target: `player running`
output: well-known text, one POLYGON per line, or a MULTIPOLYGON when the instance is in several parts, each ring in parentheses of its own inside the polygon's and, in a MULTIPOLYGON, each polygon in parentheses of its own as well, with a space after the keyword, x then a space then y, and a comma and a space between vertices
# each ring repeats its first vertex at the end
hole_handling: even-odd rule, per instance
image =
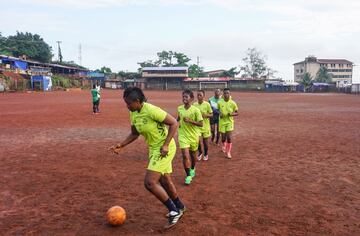
POLYGON ((199 109, 192 105, 192 101, 194 100, 194 96, 193 92, 189 90, 185 90, 182 94, 183 103, 184 104, 178 107, 178 117, 177 119, 179 122, 178 141, 182 152, 183 160, 183 165, 186 173, 185 184, 189 185, 195 176, 195 172, 196 156, 197 151, 199 142, 199 134, 200 132, 199 127, 203 127, 203 118, 199 109))
POLYGON ((199 145, 198 152, 199 150, 198 159, 199 161, 203 159, 205 161, 209 160, 208 159, 208 140, 211 135, 210 121, 209 118, 213 117, 213 112, 209 102, 205 101, 204 102, 205 92, 204 90, 198 90, 197 95, 198 102, 194 103, 194 106, 198 108, 201 112, 203 119, 203 126, 200 130, 200 136, 199 145))
POLYGON ((232 143, 231 136, 232 132, 234 129, 234 121, 233 117, 238 115, 238 109, 237 105, 231 98, 230 93, 230 89, 226 88, 223 91, 223 99, 221 99, 218 103, 220 113, 219 126, 219 130, 221 134, 222 138, 222 150, 226 155, 227 159, 231 159, 231 155, 232 143))
POLYGON ((143 135, 149 148, 149 162, 146 173, 144 182, 146 189, 152 193, 156 197, 166 206, 169 211, 168 216, 168 223, 164 228, 169 228, 175 225, 182 216, 186 208, 179 198, 174 184, 171 179, 172 167, 172 161, 176 152, 176 145, 173 137, 178 129, 178 124, 175 118, 160 108, 147 102, 142 90, 132 86, 124 91, 123 98, 130 112, 131 128, 131 133, 119 144, 110 148, 114 152, 118 154, 123 148, 137 139, 139 135, 143 135), (166 126, 170 126, 168 130, 166 126))
POLYGON ((211 132, 211 142, 216 144, 219 145, 219 139, 220 135, 219 130, 219 117, 218 102, 220 101, 221 97, 221 93, 220 89, 216 89, 213 97, 209 98, 209 102, 211 106, 213 112, 213 116, 210 118, 211 132), (215 139, 216 136, 216 141, 215 139))

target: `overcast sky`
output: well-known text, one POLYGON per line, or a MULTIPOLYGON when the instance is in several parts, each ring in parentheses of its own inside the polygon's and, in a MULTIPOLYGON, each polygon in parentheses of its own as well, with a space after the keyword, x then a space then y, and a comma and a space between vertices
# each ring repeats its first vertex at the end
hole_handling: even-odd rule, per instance
MULTIPOLYGON (((0 9, 1 21, 0 31, 4 36, 13 35, 18 31, 36 33, 42 36, 46 42, 52 46, 56 58, 57 48, 56 41, 62 41, 61 47, 64 60, 79 62, 79 43, 82 47, 82 65, 91 69, 108 66, 115 72, 122 70, 135 71, 138 67, 137 62, 156 58, 156 53, 162 50, 171 50, 186 53, 196 64, 196 57, 200 56, 200 63, 206 70, 225 69, 240 65, 248 47, 256 47, 268 57, 268 64, 278 72, 278 76, 288 79, 293 79, 293 63, 303 60, 307 55, 314 55, 320 58, 348 59, 356 64, 355 71, 359 72, 360 62, 360 1, 354 0, 335 1, 331 0, 306 1, 302 0, 188 0, 60 0, 53 1, 43 0, 12 0, 11 3, 2 4, 0 9)), ((360 73, 354 73, 355 80, 360 81, 360 73)))

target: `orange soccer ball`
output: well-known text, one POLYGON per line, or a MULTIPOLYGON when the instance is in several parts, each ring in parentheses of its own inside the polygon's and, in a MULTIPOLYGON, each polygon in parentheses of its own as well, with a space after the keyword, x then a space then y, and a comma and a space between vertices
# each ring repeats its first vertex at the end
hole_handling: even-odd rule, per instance
POLYGON ((118 206, 114 206, 109 209, 108 210, 106 214, 107 221, 112 225, 114 226, 121 225, 125 222, 126 218, 126 213, 124 209, 122 207, 118 206))

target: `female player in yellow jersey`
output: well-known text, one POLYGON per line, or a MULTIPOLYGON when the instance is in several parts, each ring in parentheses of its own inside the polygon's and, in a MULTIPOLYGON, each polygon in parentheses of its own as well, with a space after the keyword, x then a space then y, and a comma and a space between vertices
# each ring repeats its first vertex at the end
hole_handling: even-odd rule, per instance
POLYGON ((195 171, 196 157, 199 141, 199 134, 200 132, 199 127, 203 127, 203 119, 201 113, 199 109, 192 105, 194 99, 194 95, 192 91, 188 90, 184 90, 182 94, 183 105, 178 107, 178 118, 179 124, 178 139, 180 147, 182 152, 183 160, 183 165, 186 173, 185 184, 189 185, 195 176, 195 171))
POLYGON ((131 128, 131 133, 119 144, 110 148, 117 154, 126 146, 136 140, 140 134, 144 136, 146 142, 149 147, 149 162, 146 173, 144 182, 146 189, 152 193, 156 197, 169 209, 168 219, 168 223, 164 228, 170 228, 176 224, 183 214, 185 207, 179 198, 174 184, 171 179, 172 167, 172 161, 176 152, 176 145, 173 137, 177 131, 178 125, 176 119, 160 108, 146 102, 146 99, 141 89, 133 87, 128 88, 124 91, 123 98, 130 112, 131 128), (166 126, 170 126, 168 130, 166 126))
POLYGON ((218 104, 219 108, 220 115, 219 126, 219 132, 221 133, 222 139, 222 149, 225 154, 226 152, 226 157, 230 159, 231 159, 231 155, 232 143, 231 136, 232 132, 234 129, 234 121, 233 117, 238 115, 238 109, 237 105, 231 98, 230 93, 230 89, 226 88, 223 91, 223 99, 220 100, 218 104))
POLYGON ((203 119, 203 126, 200 130, 200 139, 199 146, 198 151, 199 149, 198 159, 199 161, 203 159, 205 161, 209 160, 208 159, 208 141, 211 136, 210 118, 213 116, 213 112, 210 103, 204 100, 205 95, 205 91, 203 90, 198 90, 197 95, 197 97, 198 101, 194 103, 194 107, 195 106, 201 111, 203 119))

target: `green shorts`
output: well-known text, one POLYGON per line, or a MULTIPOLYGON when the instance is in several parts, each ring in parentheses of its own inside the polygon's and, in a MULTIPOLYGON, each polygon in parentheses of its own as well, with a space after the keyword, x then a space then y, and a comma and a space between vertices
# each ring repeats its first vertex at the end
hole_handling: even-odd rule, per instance
POLYGON ((223 124, 219 124, 219 131, 220 133, 224 133, 229 132, 234 130, 234 123, 227 123, 223 124))
POLYGON ((169 145, 169 151, 167 155, 168 156, 162 157, 161 155, 160 148, 162 147, 154 148, 150 148, 149 151, 149 161, 147 169, 152 171, 161 173, 162 174, 167 174, 172 173, 172 161, 176 153, 176 145, 174 139, 172 139, 169 145))
POLYGON ((190 151, 196 151, 198 149, 199 141, 199 137, 196 138, 192 140, 191 140, 184 138, 179 138, 179 144, 181 149, 189 148, 190 151))
POLYGON ((205 130, 202 130, 200 135, 204 138, 208 138, 211 137, 211 130, 209 129, 205 130))

